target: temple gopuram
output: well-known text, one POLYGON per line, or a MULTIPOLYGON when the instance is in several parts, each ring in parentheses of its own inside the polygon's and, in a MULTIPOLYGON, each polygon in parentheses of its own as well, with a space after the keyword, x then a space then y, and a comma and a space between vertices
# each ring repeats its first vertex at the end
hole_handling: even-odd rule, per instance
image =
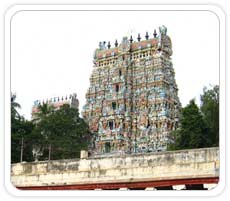
POLYGON ((44 104, 48 104, 48 106, 52 106, 54 110, 58 110, 62 106, 65 104, 71 105, 70 106, 70 107, 79 109, 79 101, 76 93, 74 93, 67 96, 67 95, 64 97, 55 97, 45 100, 47 101, 43 100, 44 101, 38 100, 34 101, 34 103, 32 107, 32 119, 36 119, 36 115, 40 112, 38 107, 44 104))
POLYGON ((112 48, 110 42, 100 42, 94 54, 94 65, 90 80, 90 86, 86 94, 86 103, 83 109, 82 116, 88 124, 93 135, 91 151, 92 155, 111 153, 131 153, 146 152, 163 151, 167 149, 167 145, 173 141, 170 137, 171 132, 178 127, 179 116, 181 105, 178 96, 178 89, 175 80, 175 75, 171 59, 172 51, 171 39, 167 34, 167 28, 164 26, 160 26, 158 35, 155 29, 152 38, 147 31, 143 41, 139 33, 136 41, 131 37, 123 37, 121 43, 115 42, 115 46, 112 48))

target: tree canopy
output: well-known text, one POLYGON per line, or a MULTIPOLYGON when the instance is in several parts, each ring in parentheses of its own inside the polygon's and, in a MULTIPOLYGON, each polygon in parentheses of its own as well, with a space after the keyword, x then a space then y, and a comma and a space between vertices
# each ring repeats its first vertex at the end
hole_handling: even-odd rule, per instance
POLYGON ((59 109, 42 118, 37 124, 35 129, 35 133, 40 134, 40 142, 44 149, 44 155, 40 157, 43 159, 48 159, 48 150, 50 146, 52 150, 51 155, 51 159, 55 159, 74 158, 79 157, 81 149, 86 149, 88 144, 89 130, 87 124, 79 116, 78 108, 71 108, 67 103, 59 109))
POLYGON ((173 133, 175 141, 175 144, 171 146, 171 148, 176 149, 182 149, 199 148, 206 147, 204 146, 209 145, 208 130, 202 115, 199 109, 194 100, 191 100, 189 104, 185 107, 182 110, 182 112, 180 122, 180 126, 178 130, 177 130, 173 133))
POLYGON ((83 119, 79 117, 79 113, 78 109, 70 107, 71 106, 67 104, 62 106, 58 109, 54 110, 53 107, 46 103, 39 106, 39 111, 36 115, 34 120, 30 121, 26 120, 19 114, 17 110, 20 106, 16 101, 16 95, 11 98, 11 162, 13 163, 23 161, 29 161, 38 160, 78 158, 80 155, 80 150, 87 149, 88 145, 90 132, 88 126, 83 119))
POLYGON ((33 125, 32 122, 25 120, 23 116, 21 116, 17 110, 20 106, 21 105, 16 102, 16 95, 12 94, 11 95, 11 162, 19 162, 21 159, 21 155, 23 155, 22 159, 27 161, 31 161, 33 160, 32 153, 31 138, 32 140, 31 135, 30 135, 33 129, 33 125))
POLYGON ((17 120, 21 118, 21 117, 18 111, 16 110, 19 109, 21 108, 20 104, 16 102, 16 95, 11 93, 11 121, 17 120))
POLYGON ((185 107, 182 110, 180 121, 180 125, 178 129, 172 132, 172 138, 174 139, 174 143, 170 144, 168 147, 169 150, 187 149, 194 148, 199 148, 215 146, 219 146, 219 86, 214 86, 213 88, 208 90, 207 88, 203 88, 203 93, 201 96, 201 104, 200 109, 196 104, 194 100, 191 100, 189 104, 185 107))
POLYGON ((203 94, 201 96, 201 110, 204 116, 204 119, 210 130, 210 135, 209 135, 211 142, 212 145, 215 146, 219 146, 219 86, 215 85, 212 89, 207 89, 206 86, 203 90, 203 94))

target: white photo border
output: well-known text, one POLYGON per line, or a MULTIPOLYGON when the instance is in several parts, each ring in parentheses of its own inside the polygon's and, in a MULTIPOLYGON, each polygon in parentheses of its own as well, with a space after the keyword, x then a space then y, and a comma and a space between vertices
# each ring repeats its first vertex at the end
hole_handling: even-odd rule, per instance
POLYGON ((225 28, 226 24, 225 20, 226 16, 222 8, 215 5, 148 5, 129 5, 124 5, 14 5, 7 10, 5 16, 5 137, 5 144, 4 148, 5 152, 5 187, 8 192, 15 196, 66 196, 64 197, 72 196, 146 196, 166 196, 164 197, 173 196, 215 196, 221 193, 225 187, 225 149, 226 145, 225 142, 226 116, 225 112, 226 104, 225 100, 226 84, 225 80, 226 74, 225 75, 226 61, 226 49, 225 44, 226 38, 226 32, 225 28), (91 191, 86 195, 86 191, 78 190, 51 190, 53 191, 45 190, 19 190, 12 185, 10 177, 11 172, 10 149, 11 140, 10 135, 11 137, 10 103, 11 81, 11 20, 18 12, 27 11, 61 11, 59 10, 68 11, 101 11, 105 10, 118 11, 129 11, 133 10, 138 11, 156 11, 160 10, 169 11, 209 11, 216 15, 219 20, 219 64, 220 104, 220 144, 219 148, 220 152, 220 167, 219 182, 216 188, 208 191, 199 191, 195 190, 187 191, 166 191, 147 191, 91 191))

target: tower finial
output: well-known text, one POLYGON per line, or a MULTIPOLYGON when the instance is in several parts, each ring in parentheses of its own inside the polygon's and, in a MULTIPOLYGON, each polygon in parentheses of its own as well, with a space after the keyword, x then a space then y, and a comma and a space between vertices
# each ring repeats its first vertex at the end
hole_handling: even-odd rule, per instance
POLYGON ((119 46, 118 45, 117 38, 115 42, 115 47, 119 46))
POLYGON ((99 49, 102 50, 102 42, 99 42, 99 49))
POLYGON ((130 37, 130 43, 134 42, 133 41, 132 34, 130 37))
POLYGON ((140 33, 138 33, 138 39, 137 37, 138 42, 141 40, 140 33))
POLYGON ((156 29, 154 29, 154 35, 153 33, 154 37, 155 39, 157 35, 156 29))
POLYGON ((148 40, 149 36, 147 31, 145 36, 146 40, 148 40))
POLYGON ((109 40, 107 47, 109 48, 107 49, 110 49, 111 45, 109 40))

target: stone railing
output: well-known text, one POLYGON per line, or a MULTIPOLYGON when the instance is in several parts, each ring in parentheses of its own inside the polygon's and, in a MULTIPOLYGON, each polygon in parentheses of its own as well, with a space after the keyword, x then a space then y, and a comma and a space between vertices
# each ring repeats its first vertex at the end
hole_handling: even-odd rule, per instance
POLYGON ((152 153, 145 153, 126 155, 97 156, 93 158, 87 158, 87 154, 84 154, 84 159, 61 160, 12 164, 11 171, 11 180, 13 184, 18 187, 35 186, 73 185, 78 184, 120 182, 155 181, 198 178, 212 178, 219 176, 219 148, 204 148, 202 149, 196 149, 176 151, 152 153))

